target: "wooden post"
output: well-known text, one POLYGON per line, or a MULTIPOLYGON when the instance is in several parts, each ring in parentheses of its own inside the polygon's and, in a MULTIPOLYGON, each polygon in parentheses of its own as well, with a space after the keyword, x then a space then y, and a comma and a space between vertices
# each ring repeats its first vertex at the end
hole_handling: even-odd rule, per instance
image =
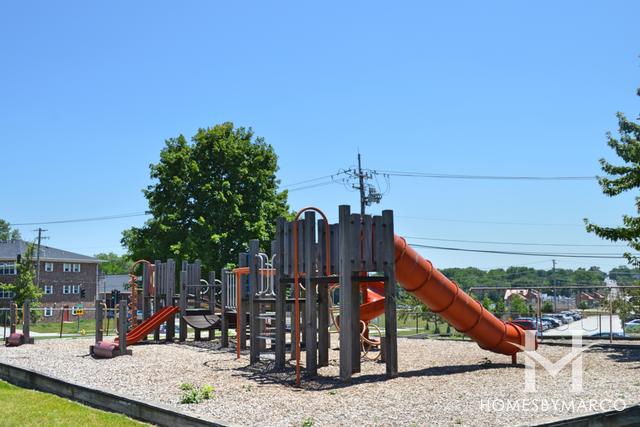
POLYGON ((259 252, 259 240, 253 239, 249 241, 249 257, 248 261, 249 269, 249 274, 248 278, 249 284, 249 296, 250 322, 250 364, 254 364, 260 361, 260 352, 259 337, 260 333, 259 310, 259 303, 256 297, 258 289, 258 261, 257 256, 259 252))
MULTIPOLYGON (((361 282, 350 283, 351 298, 350 305, 351 316, 352 340, 351 356, 352 358, 352 369, 353 373, 357 373, 361 371, 360 361, 361 347, 360 332, 361 328, 360 321, 360 310, 361 282)), ((350 248, 351 252, 350 257, 351 266, 350 270, 352 275, 362 270, 361 257, 361 237, 362 223, 360 214, 352 214, 350 217, 350 248)))
POLYGON ((222 285, 221 294, 221 342, 220 344, 222 348, 228 348, 228 331, 229 327, 227 315, 227 309, 226 307, 228 303, 227 284, 228 277, 227 270, 223 268, 221 271, 221 279, 222 285))
MULTIPOLYGON (((166 304, 172 306, 174 305, 175 289, 175 281, 176 277, 175 270, 175 261, 172 259, 168 259, 166 262, 166 267, 164 275, 165 289, 166 293, 165 300, 166 304)), ((169 317, 167 322, 166 335, 166 342, 172 342, 175 336, 175 313, 169 317)))
MULTIPOLYGON (((324 281, 318 284, 318 365, 321 367, 328 366, 329 362, 329 352, 330 342, 329 323, 330 319, 329 314, 329 295, 328 288, 329 284, 324 281)), ((318 220, 318 243, 320 246, 319 254, 320 253, 318 269, 320 276, 326 276, 326 270, 327 254, 325 244, 326 235, 329 231, 322 220, 318 220)))
POLYGON ((350 382, 353 371, 353 360, 352 356, 353 338, 353 332, 352 324, 353 314, 351 309, 353 296, 351 291, 352 283, 351 277, 352 273, 351 254, 351 229, 350 206, 346 205, 339 205, 339 212, 340 264, 340 330, 339 334, 340 340, 340 377, 342 381, 350 382))
POLYGON ((95 301, 95 320, 96 324, 95 343, 97 344, 103 340, 103 331, 102 327, 104 314, 102 299, 101 301, 98 297, 95 301))
POLYGON ((179 340, 181 342, 185 342, 187 338, 187 324, 183 317, 186 316, 187 296, 187 272, 183 269, 180 273, 180 305, 179 340))
MULTIPOLYGON (((155 269, 152 279, 154 284, 153 305, 154 313, 158 312, 162 308, 163 304, 161 304, 162 292, 162 283, 164 275, 163 267, 164 267, 160 260, 156 260, 154 265, 155 269)), ((159 343, 160 339, 160 325, 154 332, 154 341, 159 343)))
POLYGON ((122 299, 119 303, 119 326, 118 330, 119 334, 119 354, 123 355, 127 354, 127 343, 126 339, 127 333, 127 305, 126 300, 122 299))
POLYGON ((317 376, 318 354, 317 350, 318 346, 317 337, 317 297, 315 283, 313 280, 315 273, 313 266, 314 262, 315 232, 315 225, 316 223, 315 212, 306 212, 305 217, 303 234, 304 240, 304 248, 305 286, 306 290, 305 295, 305 315, 306 341, 306 367, 307 375, 312 377, 317 376))
POLYGON ((30 301, 26 300, 24 303, 23 316, 23 333, 24 339, 26 344, 33 344, 34 340, 30 336, 30 301))
POLYGON ((276 369, 282 369, 285 367, 286 359, 286 286, 281 280, 285 277, 284 273, 285 261, 285 228, 286 222, 282 217, 278 219, 276 231, 276 256, 274 260, 276 269, 275 278, 275 291, 276 295, 275 300, 275 332, 276 336, 275 341, 275 365, 276 369))
MULTIPOLYGON (((209 271, 208 281, 209 285, 208 292, 209 300, 208 305, 209 303, 209 309, 211 316, 216 316, 216 275, 215 271, 209 271)), ((215 339, 215 328, 212 327, 209 331, 208 339, 210 340, 215 339)))
POLYGON ((10 334, 12 334, 16 333, 16 326, 18 317, 17 312, 17 306, 15 303, 11 303, 10 314, 10 334))
POLYGON ((395 265, 395 255, 393 210, 383 210, 382 215, 383 253, 383 264, 385 280, 385 325, 384 352, 386 367, 386 373, 389 378, 394 378, 398 376, 397 334, 397 320, 396 305, 397 291, 395 265))
MULTIPOLYGON (((245 296, 246 285, 243 282, 244 280, 241 275, 238 281, 239 291, 241 303, 236 309, 239 314, 240 321, 237 327, 236 339, 240 344, 240 350, 246 350, 247 332, 247 323, 246 314, 248 311, 248 300, 245 296)), ((247 253, 240 253, 238 267, 247 267, 247 253)))

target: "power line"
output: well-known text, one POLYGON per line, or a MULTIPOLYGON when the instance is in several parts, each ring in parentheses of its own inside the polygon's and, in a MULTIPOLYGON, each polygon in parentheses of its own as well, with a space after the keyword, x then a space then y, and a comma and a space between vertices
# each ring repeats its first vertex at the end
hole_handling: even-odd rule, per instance
POLYGON ((550 243, 535 243, 515 242, 493 241, 466 240, 456 239, 432 238, 428 237, 405 236, 406 238, 420 240, 438 241, 449 242, 465 243, 488 244, 513 245, 526 246, 542 246, 565 247, 627 247, 624 245, 596 244, 572 244, 550 243))
POLYGON ((595 176, 513 176, 491 175, 480 175, 458 174, 419 172, 402 171, 390 170, 377 170, 374 172, 385 174, 391 176, 424 178, 445 179, 489 180, 506 180, 529 181, 592 181, 598 178, 595 176))
POLYGON ((114 215, 95 217, 79 218, 75 219, 55 220, 43 221, 39 222, 19 223, 12 223, 11 226, 27 226, 36 225, 57 224, 98 221, 107 220, 126 218, 144 216, 151 214, 148 212, 138 212, 136 213, 118 214, 114 215))
POLYGON ((327 182, 312 184, 310 185, 287 190, 289 193, 304 190, 320 187, 329 185, 334 184, 339 184, 339 182, 335 181, 327 181, 327 182))
POLYGON ((401 218, 419 220, 427 221, 446 222, 461 223, 482 224, 505 225, 530 226, 565 226, 584 227, 584 224, 562 223, 540 223, 518 222, 505 222, 493 221, 471 220, 456 219, 442 218, 435 218, 412 216, 396 215, 397 218, 401 218))
POLYGON ((463 248, 435 246, 410 243, 411 246, 430 249, 479 253, 502 254, 509 255, 532 256, 557 257, 574 258, 615 259, 621 259, 625 257, 621 254, 593 253, 557 253, 535 252, 520 252, 512 251, 490 250, 463 248))
POLYGON ((318 181, 329 178, 333 179, 334 176, 337 176, 345 173, 345 172, 341 170, 334 174, 326 175, 319 177, 305 180, 290 184, 285 184, 287 185, 280 186, 280 189, 284 189, 312 182, 318 181))

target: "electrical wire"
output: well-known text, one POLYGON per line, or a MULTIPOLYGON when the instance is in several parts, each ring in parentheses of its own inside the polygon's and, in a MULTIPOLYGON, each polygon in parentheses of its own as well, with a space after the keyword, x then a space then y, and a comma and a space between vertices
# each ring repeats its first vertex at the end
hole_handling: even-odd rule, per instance
POLYGON ((434 241, 481 244, 515 245, 522 246, 542 246, 565 247, 628 247, 624 245, 598 244, 572 244, 550 243, 535 243, 515 242, 493 241, 468 240, 456 239, 450 239, 426 237, 404 236, 409 239, 434 241))
POLYGON ((518 222, 505 222, 493 221, 471 220, 456 219, 442 218, 435 218, 412 216, 398 215, 394 215, 398 218, 401 218, 417 220, 429 221, 461 223, 482 224, 507 225, 526 226, 561 226, 584 227, 584 224, 562 223, 540 223, 518 222))
POLYGON ((75 219, 55 220, 43 221, 39 222, 17 223, 11 223, 10 226, 27 226, 40 225, 61 224, 68 223, 87 222, 108 220, 126 218, 143 216, 150 215, 150 212, 138 212, 136 213, 118 214, 106 216, 95 217, 79 218, 75 219))
POLYGON ((595 176, 512 176, 490 175, 451 174, 443 173, 417 172, 389 170, 382 170, 378 169, 373 172, 378 173, 383 173, 391 176, 424 178, 447 179, 489 180, 506 180, 529 181, 592 181, 598 178, 595 176))
POLYGON ((533 256, 555 257, 576 258, 613 259, 621 259, 625 257, 621 254, 593 253, 557 253, 535 252, 520 252, 512 251, 490 250, 465 248, 447 247, 426 245, 411 243, 411 246, 430 249, 480 253, 501 254, 510 255, 533 256))

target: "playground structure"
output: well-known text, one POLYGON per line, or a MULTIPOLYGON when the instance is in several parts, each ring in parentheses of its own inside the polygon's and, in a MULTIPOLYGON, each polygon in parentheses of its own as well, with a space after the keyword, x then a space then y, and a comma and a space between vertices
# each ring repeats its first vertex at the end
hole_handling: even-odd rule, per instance
POLYGON ((179 342, 186 342, 188 326, 195 330, 195 340, 203 340, 201 331, 208 331, 207 341, 214 338, 216 329, 220 329, 220 316, 216 311, 215 290, 217 281, 213 272, 209 276, 210 285, 208 281, 201 279, 201 263, 197 260, 193 263, 183 262, 180 274, 180 294, 175 294, 176 273, 174 260, 170 259, 165 262, 157 261, 153 264, 143 260, 135 262, 131 270, 129 283, 131 291, 131 301, 120 300, 118 311, 118 337, 113 341, 103 341, 104 324, 106 305, 101 299, 96 301, 96 325, 96 335, 95 344, 90 347, 90 352, 94 357, 109 358, 132 353, 127 347, 147 340, 149 335, 153 333, 153 342, 157 343, 161 342, 161 329, 164 329, 164 342, 173 342, 175 338, 175 316, 179 314, 179 342), (135 270, 139 264, 142 268, 142 276, 136 276, 135 270), (120 325, 127 325, 123 329, 120 325))
POLYGON ((23 320, 22 333, 18 333, 16 329, 18 318, 18 306, 14 303, 11 304, 10 315, 10 334, 5 340, 5 346, 12 347, 28 344, 34 344, 34 339, 30 335, 30 303, 27 299, 24 304, 22 309, 23 311, 23 320))
MULTIPOLYGON (((239 268, 222 271, 222 313, 236 313, 236 350, 238 358, 246 346, 248 328, 250 364, 258 363, 268 341, 274 354, 276 369, 285 368, 287 345, 287 318, 289 322, 291 359, 295 360, 297 385, 301 380, 301 351, 305 350, 305 374, 310 377, 316 376, 318 367, 327 366, 331 323, 338 329, 340 342, 340 378, 348 383, 353 373, 361 371, 361 351, 379 347, 381 360, 385 363, 387 377, 397 377, 396 281, 459 331, 471 337, 483 349, 510 356, 515 364, 515 355, 525 347, 525 332, 517 325, 500 320, 443 275, 408 245, 404 239, 393 233, 393 211, 384 211, 381 216, 350 214, 350 206, 339 206, 339 224, 329 224, 322 212, 315 208, 306 208, 300 211, 294 221, 278 220, 275 242, 271 244, 271 256, 261 252, 257 240, 249 241, 249 252, 240 255, 239 268), (385 313, 384 336, 377 340, 369 337, 369 321, 385 313), (339 289, 339 316, 333 316, 331 291, 339 289), (316 224, 316 212, 323 216, 316 224), (265 260, 273 260, 273 266, 266 265, 265 260)), ((222 347, 229 346, 229 324, 222 322, 222 347)))
POLYGON ((132 268, 131 279, 131 299, 125 321, 120 309, 120 325, 129 324, 129 332, 113 342, 105 342, 98 335, 91 353, 101 358, 122 354, 119 348, 146 340, 152 332, 156 343, 160 341, 160 328, 165 324, 165 341, 174 341, 175 314, 180 314, 179 342, 186 342, 188 325, 195 330, 195 340, 203 340, 202 331, 209 331, 207 339, 215 338, 215 329, 221 329, 221 348, 234 347, 239 359, 242 350, 249 350, 249 364, 259 363, 262 353, 273 351, 276 369, 285 369, 288 349, 295 364, 297 385, 301 382, 303 366, 301 358, 305 352, 304 374, 308 377, 316 377, 319 367, 328 366, 332 327, 338 332, 340 344, 339 362, 341 380, 348 382, 353 374, 361 371, 361 353, 380 351, 377 356, 386 366, 386 375, 391 378, 398 376, 396 301, 396 282, 415 296, 459 332, 466 334, 486 350, 514 357, 525 347, 525 332, 517 325, 500 320, 443 275, 393 231, 393 211, 387 210, 378 216, 351 214, 349 205, 341 205, 339 209, 339 222, 332 225, 318 208, 303 208, 293 221, 278 220, 275 240, 271 243, 270 254, 261 250, 258 239, 249 241, 248 252, 240 254, 237 269, 221 271, 220 287, 212 271, 207 282, 202 280, 200 260, 190 264, 184 261, 179 276, 180 294, 175 296, 175 262, 140 261, 133 265, 142 264, 141 289, 132 268), (377 331, 378 338, 372 336, 370 322, 384 313, 384 334, 377 331), (235 329, 235 340, 230 338, 229 329, 235 329), (336 295, 339 308, 334 310, 336 295))

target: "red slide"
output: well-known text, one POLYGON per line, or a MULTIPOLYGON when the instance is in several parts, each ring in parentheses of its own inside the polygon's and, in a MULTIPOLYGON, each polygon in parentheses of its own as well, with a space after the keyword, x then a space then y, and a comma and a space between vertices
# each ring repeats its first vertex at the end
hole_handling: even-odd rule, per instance
MULTIPOLYGON (((406 243, 404 238, 395 235, 395 260, 397 280, 405 290, 413 294, 433 311, 441 316, 457 330, 475 340, 481 348, 494 352, 507 355, 512 355, 522 350, 518 346, 525 347, 525 333, 519 326, 500 320, 487 310, 477 301, 460 289, 456 283, 448 279, 431 264, 406 243)), ((368 283, 368 302, 361 306, 360 314, 361 320, 368 321, 384 313, 384 288, 381 282, 368 283)))
MULTIPOLYGON (((140 341, 149 334, 156 329, 163 323, 173 315, 179 312, 179 307, 173 306, 168 306, 163 308, 152 316, 144 321, 127 333, 126 340, 126 345, 133 345, 140 341)), ((114 342, 118 342, 118 338, 116 338, 114 342)))

